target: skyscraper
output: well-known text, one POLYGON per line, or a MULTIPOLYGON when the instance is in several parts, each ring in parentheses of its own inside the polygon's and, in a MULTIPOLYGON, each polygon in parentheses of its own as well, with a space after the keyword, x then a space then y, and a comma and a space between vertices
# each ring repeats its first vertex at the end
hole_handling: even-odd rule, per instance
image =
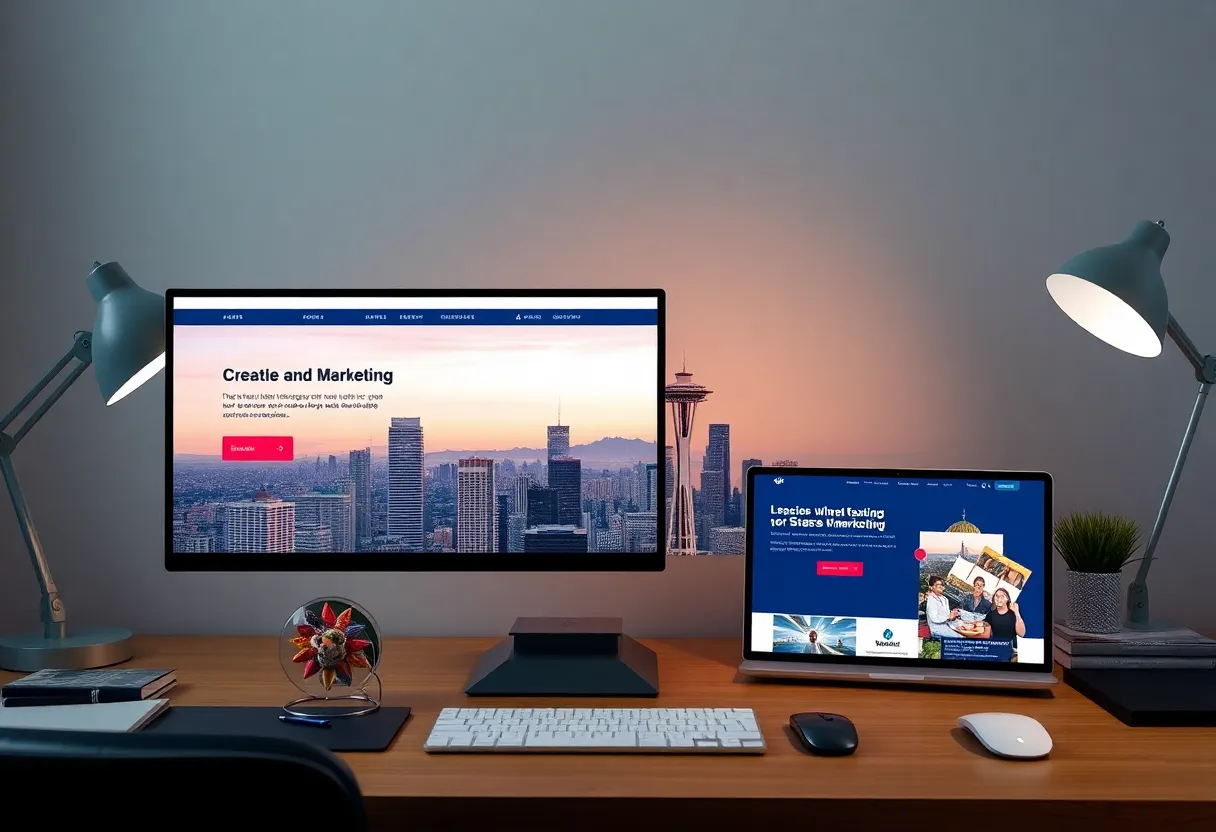
POLYGON ((569 426, 559 425, 547 426, 547 460, 569 457, 570 443, 569 426))
POLYGON ((763 467, 763 460, 753 458, 743 460, 742 465, 741 494, 739 525, 744 525, 746 521, 747 503, 747 492, 748 470, 753 467, 763 467))
POLYGON ((725 525, 725 510, 722 492, 723 471, 706 468, 700 474, 701 492, 701 509, 704 515, 697 518, 699 522, 698 535, 703 550, 710 551, 710 530, 725 525))
POLYGON ((424 551, 423 514, 424 497, 423 493, 424 455, 423 430, 418 417, 394 417, 391 421, 388 439, 388 501, 387 532, 389 536, 399 538, 408 551, 419 552, 424 551))
POLYGON ((581 495, 581 459, 565 457, 563 458, 552 458, 548 461, 549 469, 548 483, 550 488, 558 493, 558 524, 580 527, 582 518, 581 495))
POLYGON ((513 485, 513 493, 512 512, 527 515, 528 499, 527 495, 529 488, 534 487, 535 483, 533 479, 530 475, 520 474, 515 477, 513 485))
POLYGON ((523 535, 527 527, 526 520, 526 514, 522 513, 514 513, 509 516, 508 525, 508 539, 505 547, 506 551, 513 553, 518 553, 523 552, 523 535))
POLYGON ((645 512, 658 512, 658 494, 657 463, 647 463, 645 466, 645 504, 643 508, 645 512))
POLYGON ((665 445, 665 458, 664 462, 665 466, 664 501, 662 508, 665 519, 670 519, 670 515, 673 495, 675 486, 675 467, 674 450, 673 446, 665 445))
POLYGON ((526 501, 526 523, 528 528, 543 525, 556 525, 559 514, 558 501, 558 492, 551 488, 528 488, 526 501))
POLYGON ((456 551, 463 553, 491 553, 497 551, 496 498, 493 460, 482 458, 467 458, 458 460, 457 479, 457 510, 456 551))
POLYGON ((497 545, 495 551, 500 552, 509 552, 511 505, 513 495, 509 493, 498 493, 496 497, 496 533, 497 545))
POLYGON ((691 473, 690 442, 697 403, 703 402, 712 392, 702 385, 695 384, 686 368, 675 374, 675 382, 665 387, 665 400, 670 403, 676 439, 675 468, 675 487, 670 507, 667 548, 668 554, 679 555, 696 554, 696 530, 693 505, 693 493, 691 473))
POLYGON ((353 503, 355 519, 354 537, 356 551, 360 541, 373 536, 372 521, 372 495, 371 452, 369 447, 362 450, 350 450, 348 464, 350 476, 353 486, 353 503))
POLYGON ((335 551, 332 531, 328 525, 316 523, 306 523, 296 522, 294 527, 295 545, 294 550, 299 553, 331 553, 335 551))
POLYGON ((657 519, 654 511, 625 513, 623 516, 624 542, 623 548, 625 552, 633 553, 644 552, 654 552, 656 547, 656 539, 657 519))
POLYGON ((730 430, 729 424, 716 423, 708 425, 709 433, 708 443, 705 456, 706 468, 710 470, 720 471, 722 475, 720 487, 721 493, 722 518, 725 520, 730 514, 731 483, 730 430))
POLYGON ((295 553, 295 505, 275 498, 263 492, 258 492, 252 500, 224 504, 224 523, 225 551, 232 553, 295 553))
POLYGON ((292 500, 295 504, 294 521, 296 525, 296 537, 300 538, 301 528, 305 526, 327 526, 330 531, 330 538, 333 552, 349 553, 355 551, 354 541, 355 535, 355 515, 351 493, 307 493, 293 496, 292 500))

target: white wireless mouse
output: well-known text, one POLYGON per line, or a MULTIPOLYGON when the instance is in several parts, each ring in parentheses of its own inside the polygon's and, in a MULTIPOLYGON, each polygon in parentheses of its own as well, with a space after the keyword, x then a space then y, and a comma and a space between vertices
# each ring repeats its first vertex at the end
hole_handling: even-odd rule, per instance
POLYGON ((958 721, 959 726, 968 731, 989 751, 998 756, 1009 759, 1024 760, 1041 759, 1049 754, 1053 746, 1051 737, 1045 728, 1033 718, 1020 714, 991 712, 987 713, 976 713, 960 717, 958 721))

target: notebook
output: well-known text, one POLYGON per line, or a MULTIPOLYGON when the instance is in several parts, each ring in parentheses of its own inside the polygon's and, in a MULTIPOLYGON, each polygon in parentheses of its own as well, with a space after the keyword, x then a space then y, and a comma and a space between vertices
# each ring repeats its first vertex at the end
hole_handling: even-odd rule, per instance
POLYGON ((177 682, 174 670, 120 669, 74 670, 42 670, 21 678, 4 686, 0 694, 3 706, 41 706, 136 701, 161 695, 177 682))
POLYGON ((151 699, 130 702, 9 708, 0 708, 0 729, 31 729, 104 732, 134 732, 140 730, 167 710, 170 704, 168 699, 151 699))

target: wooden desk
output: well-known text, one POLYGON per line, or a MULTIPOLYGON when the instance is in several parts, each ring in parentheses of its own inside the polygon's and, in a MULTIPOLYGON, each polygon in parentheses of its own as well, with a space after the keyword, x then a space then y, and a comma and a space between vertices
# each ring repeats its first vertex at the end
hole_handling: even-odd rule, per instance
MULTIPOLYGON (((512 755, 426 755, 420 748, 441 708, 473 702, 486 706, 553 705, 551 700, 468 700, 461 692, 469 670, 493 639, 389 639, 382 668, 386 705, 412 705, 413 715, 389 752, 344 755, 360 782, 378 829, 585 830, 714 827, 759 828, 778 821, 821 830, 840 824, 852 830, 895 824, 900 831, 1012 824, 1019 830, 1051 830, 1071 821, 1100 821, 1104 832, 1122 829, 1216 830, 1216 729, 1129 729, 1064 685, 1051 698, 746 681, 736 677, 737 640, 659 640, 647 642, 659 654, 662 694, 658 700, 628 700, 629 706, 752 707, 769 744, 763 757, 512 755), (1021 712, 1040 720, 1056 740, 1050 760, 1030 763, 993 759, 955 728, 958 715, 985 710, 1021 712), (790 713, 808 710, 835 711, 851 717, 860 732, 859 751, 849 758, 809 757, 794 744, 785 727, 790 713)), ((134 666, 177 668, 181 682, 171 695, 175 704, 280 706, 295 692, 279 668, 274 638, 141 638, 134 666)), ((627 700, 589 700, 577 704, 619 706, 627 700)), ((0 673, 0 684, 16 675, 0 673)))

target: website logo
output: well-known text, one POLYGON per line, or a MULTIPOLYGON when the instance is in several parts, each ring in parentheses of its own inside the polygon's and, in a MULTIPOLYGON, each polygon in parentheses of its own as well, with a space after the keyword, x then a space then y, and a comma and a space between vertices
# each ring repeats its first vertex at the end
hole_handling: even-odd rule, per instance
POLYGON ((784 483, 784 477, 776 477, 773 481, 775 485, 780 485, 784 483))
POLYGON ((901 647, 901 642, 894 639, 894 631, 889 627, 884 629, 879 639, 875 639, 874 644, 875 648, 892 648, 897 649, 901 647))

